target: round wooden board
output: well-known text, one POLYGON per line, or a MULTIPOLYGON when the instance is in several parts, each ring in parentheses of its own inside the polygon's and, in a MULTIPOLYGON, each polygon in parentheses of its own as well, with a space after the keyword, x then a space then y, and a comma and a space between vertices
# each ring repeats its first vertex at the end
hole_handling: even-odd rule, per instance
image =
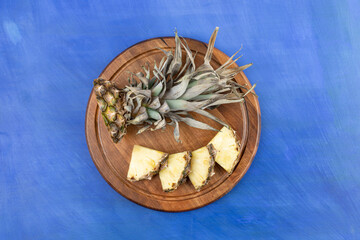
MULTIPOLYGON (((154 176, 152 180, 145 180, 137 182, 130 182, 126 180, 132 149, 135 144, 170 153, 174 153, 189 150, 194 150, 206 145, 216 134, 216 132, 192 128, 184 124, 180 123, 180 134, 182 143, 177 143, 173 137, 173 127, 168 125, 165 131, 158 130, 153 132, 149 131, 139 135, 135 135, 139 127, 129 126, 127 135, 117 144, 113 143, 101 118, 94 93, 91 91, 86 113, 86 136, 89 150, 95 164, 102 176, 115 190, 128 199, 145 207, 157 210, 173 212, 187 211, 202 207, 220 198, 230 191, 240 180, 249 168, 258 148, 260 133, 260 111, 258 99, 250 93, 246 96, 246 104, 237 103, 225 105, 211 111, 216 116, 226 121, 236 132, 241 144, 242 153, 240 162, 230 176, 218 165, 215 166, 215 174, 207 185, 199 192, 195 191, 189 180, 173 192, 167 193, 162 191, 159 176, 154 176)), ((174 37, 165 37, 147 40, 139 43, 125 50, 109 63, 99 77, 113 81, 120 88, 125 87, 129 75, 128 71, 138 72, 147 61, 153 66, 154 60, 158 63, 164 55, 158 48, 169 50, 175 47, 174 37)), ((194 53, 198 52, 195 60, 196 66, 201 66, 208 44, 192 39, 186 39, 190 48, 194 53)), ((215 47, 211 63, 215 69, 225 62, 229 57, 215 47)), ((242 84, 251 85, 243 72, 235 77, 236 81, 242 84)), ((220 129, 221 125, 195 114, 194 117, 220 129)))

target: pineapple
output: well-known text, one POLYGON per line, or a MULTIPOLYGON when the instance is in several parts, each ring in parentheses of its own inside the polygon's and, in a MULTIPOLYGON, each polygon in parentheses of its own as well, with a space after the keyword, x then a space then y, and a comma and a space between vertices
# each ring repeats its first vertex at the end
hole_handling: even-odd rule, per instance
POLYGON ((249 89, 233 80, 234 76, 253 64, 248 64, 240 67, 228 68, 240 58, 233 59, 237 53, 221 66, 215 70, 210 64, 218 29, 217 27, 211 36, 202 66, 195 67, 194 56, 185 39, 180 39, 177 33, 175 33, 175 52, 162 50, 165 55, 159 64, 155 64, 151 70, 149 64, 142 66, 143 70, 137 73, 131 73, 128 79, 129 84, 120 90, 114 84, 101 78, 94 80, 94 91, 103 119, 114 142, 120 141, 125 136, 128 125, 143 125, 138 131, 139 134, 147 130, 155 130, 162 129, 169 125, 174 125, 174 137, 179 143, 180 139, 179 122, 183 122, 192 127, 210 130, 217 130, 212 127, 191 117, 190 112, 194 112, 218 122, 225 126, 226 124, 205 110, 215 108, 220 105, 238 102, 244 102, 244 97, 251 92, 255 85, 249 89), (186 61, 182 62, 182 49, 186 54, 186 61), (246 89, 245 93, 241 93, 240 89, 246 89))
POLYGON ((110 135, 112 139, 115 143, 119 141, 126 133, 126 120, 129 116, 129 114, 124 108, 124 97, 120 90, 118 89, 109 82, 102 79, 95 79, 94 82, 94 91, 96 95, 98 105, 101 111, 102 116, 105 124, 108 128, 110 135))
POLYGON ((214 175, 214 163, 215 165, 214 156, 214 150, 212 144, 208 144, 208 145, 198 149, 192 152, 192 156, 190 169, 189 178, 196 190, 198 191, 209 182, 211 176, 214 175))
POLYGON ((170 192, 176 189, 181 184, 186 181, 186 177, 187 177, 190 171, 191 152, 187 151, 184 152, 182 152, 169 155, 167 163, 167 167, 166 167, 161 170, 160 169, 159 175, 161 182, 163 191, 168 192, 170 192))
POLYGON ((213 145, 216 152, 215 161, 230 174, 232 173, 240 158, 240 147, 239 143, 236 138, 236 134, 235 133, 231 128, 223 127, 220 131, 210 142, 213 145))
POLYGON ((131 160, 127 176, 128 181, 137 181, 145 179, 151 180, 152 176, 158 173, 161 165, 165 165, 169 154, 163 152, 144 147, 138 145, 134 145, 133 151, 132 153, 131 160))

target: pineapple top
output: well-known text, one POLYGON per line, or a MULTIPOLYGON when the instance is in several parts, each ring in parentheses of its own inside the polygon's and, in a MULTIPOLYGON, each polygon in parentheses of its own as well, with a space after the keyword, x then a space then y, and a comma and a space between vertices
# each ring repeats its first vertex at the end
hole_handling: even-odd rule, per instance
POLYGON ((241 85, 235 81, 234 77, 253 64, 236 67, 231 67, 239 58, 234 59, 237 53, 233 55, 224 63, 215 70, 210 63, 218 30, 216 27, 210 38, 203 64, 195 67, 195 56, 185 40, 180 38, 175 32, 175 50, 166 51, 162 49, 164 56, 162 60, 151 68, 149 63, 142 67, 143 71, 132 73, 129 78, 129 84, 122 89, 118 89, 114 84, 107 80, 97 78, 94 82, 94 91, 97 97, 97 101, 106 125, 114 142, 120 141, 126 133, 127 125, 142 125, 138 132, 139 134, 145 131, 163 129, 168 125, 175 125, 174 137, 179 143, 180 139, 179 122, 183 122, 191 127, 216 131, 216 129, 206 123, 192 118, 188 112, 194 112, 227 126, 224 122, 205 110, 215 108, 224 104, 244 102, 247 94, 251 92, 255 85, 249 89, 245 85, 241 85), (186 53, 185 62, 182 58, 183 49, 186 53), (245 94, 242 90, 246 90, 245 94))

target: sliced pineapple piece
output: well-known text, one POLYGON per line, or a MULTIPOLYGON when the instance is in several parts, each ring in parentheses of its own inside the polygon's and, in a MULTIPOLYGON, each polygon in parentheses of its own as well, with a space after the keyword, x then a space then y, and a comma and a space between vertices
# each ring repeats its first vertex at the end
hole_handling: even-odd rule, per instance
POLYGON ((192 152, 192 156, 191 160, 189 178, 196 190, 198 191, 209 182, 211 176, 214 175, 214 165, 215 163, 214 158, 215 152, 211 143, 206 146, 198 149, 192 152))
POLYGON ((240 158, 240 146, 238 141, 237 141, 235 133, 231 128, 223 127, 220 131, 220 132, 209 142, 212 143, 216 153, 215 161, 230 174, 232 173, 240 158))
POLYGON ((168 154, 163 152, 144 147, 135 144, 132 153, 131 160, 127 176, 128 181, 137 181, 145 179, 151 180, 152 176, 159 172, 160 166, 167 163, 166 162, 168 154))
POLYGON ((161 182, 163 191, 168 192, 170 192, 176 189, 179 185, 185 181, 190 171, 190 166, 191 152, 189 151, 184 151, 186 152, 182 152, 169 155, 167 163, 167 167, 164 168, 160 170, 159 175, 161 182))

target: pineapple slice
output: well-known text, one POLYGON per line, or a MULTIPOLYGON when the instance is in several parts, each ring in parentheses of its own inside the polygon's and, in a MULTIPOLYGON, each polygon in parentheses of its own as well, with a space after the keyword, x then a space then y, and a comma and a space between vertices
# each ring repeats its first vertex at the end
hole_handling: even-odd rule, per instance
POLYGON ((158 173, 161 165, 166 164, 166 159, 167 161, 168 154, 163 152, 144 147, 135 144, 132 153, 131 160, 127 176, 128 181, 137 181, 145 179, 151 180, 152 176, 158 173))
POLYGON ((169 155, 167 163, 167 167, 160 170, 159 175, 161 182, 163 191, 168 192, 170 192, 176 189, 181 183, 185 182, 186 178, 188 175, 190 171, 190 166, 191 152, 187 151, 184 152, 182 152, 169 155))
POLYGON ((196 190, 198 191, 209 182, 211 176, 214 175, 214 163, 215 165, 214 156, 214 150, 212 144, 208 144, 208 145, 198 149, 192 152, 192 154, 189 178, 196 190))
POLYGON ((213 144, 213 145, 216 152, 215 161, 230 174, 232 173, 240 158, 240 146, 238 141, 237 141, 235 133, 231 128, 223 127, 217 135, 209 142, 213 144))

